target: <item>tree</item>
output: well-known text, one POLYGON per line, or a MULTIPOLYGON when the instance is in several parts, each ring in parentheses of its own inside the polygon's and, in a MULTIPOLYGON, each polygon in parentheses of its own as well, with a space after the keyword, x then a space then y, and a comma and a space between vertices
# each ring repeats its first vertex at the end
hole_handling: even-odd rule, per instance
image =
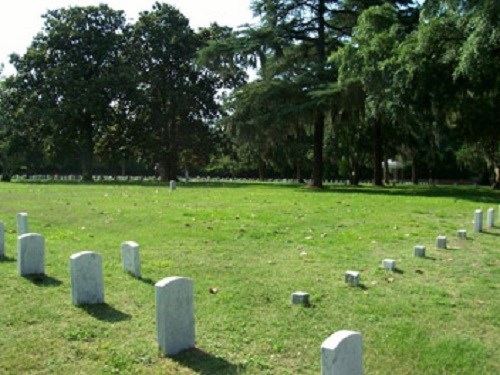
POLYGON ((122 33, 125 27, 125 18, 122 11, 115 11, 104 5, 85 7, 72 7, 49 11, 44 15, 45 21, 44 29, 34 39, 26 54, 21 57, 13 54, 12 61, 18 72, 16 79, 22 82, 21 88, 28 95, 29 91, 37 94, 28 96, 32 100, 25 105, 31 122, 43 128, 43 132, 51 139, 52 153, 68 153, 77 150, 82 166, 83 180, 92 180, 92 172, 96 129, 109 121, 112 116, 112 105, 116 97, 116 88, 121 79, 119 71, 123 41, 122 33))
POLYGON ((131 33, 128 51, 128 60, 135 72, 135 84, 136 90, 129 116, 133 118, 141 129, 143 136, 140 141, 143 158, 147 158, 158 166, 162 181, 176 179, 179 165, 179 156, 183 148, 195 149, 191 143, 197 140, 199 145, 208 140, 202 135, 208 122, 215 120, 219 109, 214 100, 219 80, 207 70, 196 65, 197 52, 203 42, 203 37, 194 33, 189 26, 189 21, 175 8, 169 5, 156 3, 151 11, 142 12, 131 33))

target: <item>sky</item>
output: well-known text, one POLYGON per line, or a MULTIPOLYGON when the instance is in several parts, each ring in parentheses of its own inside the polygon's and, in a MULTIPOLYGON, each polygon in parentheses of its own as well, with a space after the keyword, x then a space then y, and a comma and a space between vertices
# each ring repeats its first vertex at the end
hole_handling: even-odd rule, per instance
MULTIPOLYGON (((12 0, 0 2, 0 64, 5 65, 2 75, 6 76, 15 73, 15 69, 9 64, 9 55, 14 52, 21 55, 25 53, 33 38, 43 27, 43 20, 40 16, 48 10, 72 6, 81 6, 96 5, 104 3, 117 10, 124 10, 127 18, 131 20, 137 19, 138 13, 145 10, 151 10, 155 0, 74 0, 12 0)), ((163 0, 162 2, 168 3, 179 9, 190 21, 191 27, 195 29, 209 25, 213 22, 228 26, 235 27, 248 23, 254 22, 250 8, 250 0, 163 0)))

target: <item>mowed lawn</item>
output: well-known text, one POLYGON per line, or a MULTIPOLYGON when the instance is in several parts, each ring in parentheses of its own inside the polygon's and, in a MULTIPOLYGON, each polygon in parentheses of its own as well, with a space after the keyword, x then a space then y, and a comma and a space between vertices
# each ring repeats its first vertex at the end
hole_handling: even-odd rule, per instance
POLYGON ((329 186, 322 192, 295 185, 234 183, 181 183, 173 193, 165 185, 0 183, 0 221, 6 222, 6 258, 0 262, 0 374, 320 374, 320 345, 333 332, 344 329, 358 331, 363 335, 365 374, 500 374, 500 266, 500 227, 472 234, 474 210, 494 207, 499 226, 500 192, 470 187, 396 187, 386 188, 329 186), (156 340, 154 283, 167 276, 182 276, 194 279, 197 350, 188 351, 172 359, 161 356, 156 340), (81 308, 71 305, 69 256, 86 249, 102 253, 106 304, 81 308), (27 211, 30 231, 46 236, 46 278, 33 279, 18 277, 15 214, 27 211), (139 280, 122 272, 120 244, 130 239, 140 244, 143 280, 139 280), (311 307, 291 306, 291 294, 296 290, 310 293, 311 307), (346 270, 361 270, 361 287, 349 287, 343 282, 346 270), (398 272, 386 272, 379 266, 384 258, 396 259, 398 272), (436 250, 435 240, 438 235, 448 236, 448 250, 436 250), (428 258, 413 258, 413 246, 426 245, 428 258), (467 228, 468 240, 457 239, 456 231, 467 228))

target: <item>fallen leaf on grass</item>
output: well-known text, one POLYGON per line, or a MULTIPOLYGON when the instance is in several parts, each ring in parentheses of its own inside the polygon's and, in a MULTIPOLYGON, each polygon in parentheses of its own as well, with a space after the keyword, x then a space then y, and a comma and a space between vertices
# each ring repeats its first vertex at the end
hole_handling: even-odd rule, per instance
POLYGON ((375 285, 379 282, 376 281, 373 281, 372 280, 371 285, 375 285))
POLYGON ((305 237, 305 240, 311 240, 314 238, 312 236, 309 236, 305 237))
POLYGON ((306 256, 307 254, 307 252, 303 251, 300 253, 301 258, 302 256, 306 256))
POLYGON ((212 294, 216 294, 218 291, 218 289, 214 287, 213 287, 209 289, 209 292, 212 294))
POLYGON ((385 280, 389 283, 391 283, 395 281, 396 280, 392 277, 386 277, 386 278, 385 280))
POLYGON ((476 300, 476 303, 479 305, 483 305, 485 302, 486 301, 480 300, 476 300))
POLYGON ((423 274, 425 272, 422 270, 417 269, 416 271, 415 269, 415 273, 419 274, 423 274))
POLYGON ((321 236, 321 238, 323 238, 327 237, 327 234, 326 233, 322 233, 321 236))

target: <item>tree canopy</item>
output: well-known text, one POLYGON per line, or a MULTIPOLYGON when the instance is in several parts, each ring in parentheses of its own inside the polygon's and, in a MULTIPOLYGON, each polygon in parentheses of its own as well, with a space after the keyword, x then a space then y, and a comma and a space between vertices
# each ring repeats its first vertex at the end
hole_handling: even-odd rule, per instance
POLYGON ((252 0, 251 7, 259 21, 236 29, 217 24, 195 31, 189 26, 189 20, 171 5, 156 3, 133 23, 127 24, 124 14, 105 5, 56 9, 46 12, 44 26, 24 55, 11 57, 18 74, 0 79, 0 163, 4 179, 12 174, 40 171, 77 171, 78 164, 84 179, 91 180, 94 169, 126 172, 126 168, 158 173, 162 180, 176 179, 183 168, 209 173, 293 177, 300 181, 311 177, 311 185, 320 188, 326 176, 349 178, 353 184, 370 177, 377 186, 388 181, 388 159, 394 158, 411 167, 411 179, 474 177, 487 184, 497 169, 496 187, 499 183, 500 133, 498 102, 500 61, 499 2, 492 0, 429 0, 422 2, 407 0, 252 0))

